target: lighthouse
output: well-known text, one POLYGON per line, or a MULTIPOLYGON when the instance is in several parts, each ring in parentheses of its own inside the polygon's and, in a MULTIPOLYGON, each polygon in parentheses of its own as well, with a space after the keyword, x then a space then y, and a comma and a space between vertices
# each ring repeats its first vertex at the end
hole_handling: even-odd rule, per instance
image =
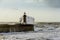
POLYGON ((20 19, 20 30, 23 31, 34 31, 34 18, 26 15, 26 13, 25 11, 23 15, 20 19))
POLYGON ((33 26, 34 22, 34 18, 30 16, 27 15, 25 11, 23 15, 20 19, 20 23, 23 24, 32 24, 33 26))
POLYGON ((23 23, 26 24, 26 17, 27 17, 25 12, 24 11, 23 19, 23 23))

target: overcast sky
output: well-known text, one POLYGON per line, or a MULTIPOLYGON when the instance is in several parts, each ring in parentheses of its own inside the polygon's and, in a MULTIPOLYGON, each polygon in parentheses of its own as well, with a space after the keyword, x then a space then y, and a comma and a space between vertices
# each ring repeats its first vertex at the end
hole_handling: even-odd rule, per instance
POLYGON ((28 13, 26 14, 35 18, 35 21, 46 22, 60 22, 60 0, 0 0, 0 22, 19 22, 19 18, 23 15, 24 12, 28 13))

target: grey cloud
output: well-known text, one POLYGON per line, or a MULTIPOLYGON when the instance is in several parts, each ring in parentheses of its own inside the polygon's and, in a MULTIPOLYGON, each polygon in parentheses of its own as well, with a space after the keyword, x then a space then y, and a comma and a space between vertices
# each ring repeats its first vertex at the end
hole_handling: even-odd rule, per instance
POLYGON ((60 0, 45 0, 46 3, 51 7, 60 8, 60 0))
POLYGON ((39 0, 3 0, 1 4, 0 3, 0 7, 9 7, 7 8, 12 7, 14 7, 17 8, 15 7, 19 8, 23 7, 24 8, 39 8, 44 6, 44 3, 40 3, 39 0))

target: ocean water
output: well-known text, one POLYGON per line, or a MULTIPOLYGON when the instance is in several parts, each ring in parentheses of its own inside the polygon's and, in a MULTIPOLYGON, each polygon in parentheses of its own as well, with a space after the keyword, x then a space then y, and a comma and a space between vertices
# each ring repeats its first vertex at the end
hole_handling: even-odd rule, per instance
POLYGON ((60 40, 60 27, 56 28, 48 26, 47 28, 41 28, 35 27, 35 31, 25 32, 17 32, 5 33, 0 33, 0 40, 60 40))

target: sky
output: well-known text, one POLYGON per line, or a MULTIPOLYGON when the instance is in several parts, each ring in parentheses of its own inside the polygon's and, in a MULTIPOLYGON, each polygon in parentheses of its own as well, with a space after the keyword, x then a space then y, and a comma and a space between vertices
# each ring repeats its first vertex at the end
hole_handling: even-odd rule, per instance
POLYGON ((27 15, 33 17, 34 17, 36 22, 60 22, 60 0, 0 0, 0 22, 19 22, 20 19, 18 18, 22 17, 22 16, 24 13, 25 11, 27 15))

